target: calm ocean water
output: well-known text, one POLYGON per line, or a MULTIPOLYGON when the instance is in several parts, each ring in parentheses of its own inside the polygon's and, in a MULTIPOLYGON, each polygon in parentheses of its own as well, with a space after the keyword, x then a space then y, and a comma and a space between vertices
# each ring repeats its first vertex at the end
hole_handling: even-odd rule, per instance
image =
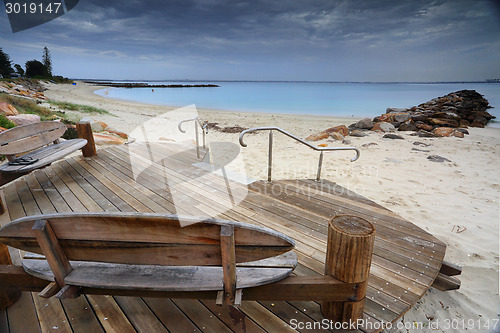
POLYGON ((484 96, 494 108, 488 111, 500 119, 500 84, 476 83, 419 84, 387 83, 323 83, 299 82, 211 82, 155 82, 150 84, 201 84, 214 83, 221 86, 214 88, 155 88, 153 93, 152 88, 113 88, 100 90, 95 93, 106 97, 154 104, 174 106, 184 106, 194 104, 199 108, 274 113, 303 114, 357 117, 373 117, 385 112, 387 107, 410 107, 457 90, 470 89, 476 90, 484 96))

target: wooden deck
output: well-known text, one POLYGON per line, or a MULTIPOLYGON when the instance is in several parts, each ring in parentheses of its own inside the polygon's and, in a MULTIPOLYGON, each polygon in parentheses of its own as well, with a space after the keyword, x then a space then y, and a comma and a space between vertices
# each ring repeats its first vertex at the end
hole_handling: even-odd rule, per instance
MULTIPOLYGON (((326 180, 318 182, 311 180, 258 181, 247 186, 194 166, 195 150, 188 151, 173 144, 133 144, 100 150, 94 158, 73 157, 25 176, 3 188, 8 212, 0 217, 2 225, 23 216, 58 212, 111 211, 173 213, 200 216, 212 216, 266 226, 281 232, 295 239, 299 264, 295 272, 298 276, 323 274, 326 248, 327 222, 333 216, 340 213, 359 215, 375 224, 376 238, 365 306, 364 319, 378 328, 381 321, 392 322, 399 318, 421 298, 437 276, 445 251, 445 245, 433 236, 392 212, 373 202, 326 180), (238 204, 226 211, 227 201, 238 204), (243 195, 244 201, 234 200, 239 195, 243 195), (155 163, 147 162, 153 154, 155 163)), ((215 300, 211 301, 100 296, 83 296, 72 300, 42 299, 35 293, 25 292, 17 303, 0 313, 0 332, 201 332, 295 332, 293 323, 299 322, 312 324, 323 320, 319 305, 314 302, 256 302, 244 301, 238 310, 215 306, 215 300)), ((379 331, 365 327, 361 331, 379 331)))

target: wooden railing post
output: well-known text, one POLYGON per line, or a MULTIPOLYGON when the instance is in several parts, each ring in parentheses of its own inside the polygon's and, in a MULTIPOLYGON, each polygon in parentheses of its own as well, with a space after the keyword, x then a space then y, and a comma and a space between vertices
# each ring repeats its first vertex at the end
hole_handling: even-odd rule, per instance
MULTIPOLYGON (((373 225, 364 219, 355 216, 345 215, 336 215, 329 223, 328 234, 327 253, 325 267, 325 275, 330 275, 339 280, 346 283, 361 283, 367 281, 371 263, 374 240, 375 240, 375 229, 373 225)), ((338 322, 356 323, 358 319, 362 319, 366 290, 366 284, 362 290, 358 290, 358 297, 352 301, 342 302, 323 302, 321 308, 323 315, 328 319, 338 322)))
POLYGON ((80 122, 76 124, 77 134, 78 132, 78 137, 87 140, 87 144, 82 148, 82 153, 84 157, 91 157, 97 155, 95 143, 90 122, 86 121, 87 122, 80 122))
MULTIPOLYGON (((0 310, 6 309, 13 304, 19 299, 21 295, 21 291, 16 288, 0 288, 0 310)), ((0 243, 0 265, 12 265, 12 263, 8 248, 6 245, 0 243)))

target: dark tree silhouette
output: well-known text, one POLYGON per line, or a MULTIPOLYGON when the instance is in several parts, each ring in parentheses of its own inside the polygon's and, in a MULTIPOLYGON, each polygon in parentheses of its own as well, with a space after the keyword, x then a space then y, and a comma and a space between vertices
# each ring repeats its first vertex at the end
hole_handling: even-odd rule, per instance
POLYGON ((31 61, 27 61, 25 65, 26 69, 26 76, 30 77, 34 77, 38 76, 45 77, 50 76, 44 64, 37 60, 29 60, 31 61))
POLYGON ((51 59, 50 52, 47 47, 44 47, 42 58, 42 62, 45 67, 48 74, 48 76, 52 76, 52 63, 51 59))
POLYGON ((11 74, 14 73, 9 55, 7 54, 0 48, 0 73, 3 77, 8 78, 10 78, 11 74))

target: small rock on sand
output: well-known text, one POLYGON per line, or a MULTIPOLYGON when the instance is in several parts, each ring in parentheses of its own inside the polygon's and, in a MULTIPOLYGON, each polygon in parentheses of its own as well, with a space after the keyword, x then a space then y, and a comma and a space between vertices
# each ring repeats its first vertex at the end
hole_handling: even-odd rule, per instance
POLYGON ((375 123, 371 130, 372 131, 376 131, 389 132, 393 132, 396 130, 395 126, 390 123, 386 122, 377 122, 379 123, 375 123))
POLYGON ((431 146, 431 144, 427 144, 422 142, 415 141, 414 143, 413 141, 413 145, 427 147, 431 146))
POLYGON ((355 137, 364 137, 368 135, 365 131, 355 130, 354 130, 348 135, 355 137))
POLYGON ((404 138, 402 136, 394 134, 388 133, 383 136, 383 138, 394 139, 399 139, 404 140, 404 138))
POLYGON ((355 124, 355 128, 362 129, 366 129, 370 130, 372 129, 374 125, 373 121, 369 118, 365 118, 359 121, 355 124))
POLYGON ((438 155, 431 155, 426 158, 431 161, 441 163, 446 162, 450 162, 452 161, 448 159, 438 155))

